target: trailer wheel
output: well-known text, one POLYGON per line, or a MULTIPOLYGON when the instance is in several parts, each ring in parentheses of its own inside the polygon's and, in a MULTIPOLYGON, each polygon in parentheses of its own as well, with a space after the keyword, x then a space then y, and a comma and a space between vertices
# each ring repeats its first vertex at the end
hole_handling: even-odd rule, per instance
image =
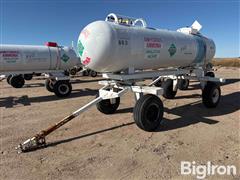
POLYGON ((89 75, 89 71, 88 70, 84 70, 82 74, 84 76, 88 76, 89 75))
POLYGON ((35 76, 41 76, 41 73, 34 73, 35 76))
POLYGON ((65 70, 64 73, 65 76, 69 76, 70 72, 67 70, 65 70))
POLYGON ((177 92, 178 91, 173 91, 173 81, 172 79, 168 79, 164 81, 163 84, 163 88, 164 92, 163 93, 163 97, 165 97, 167 99, 173 99, 175 96, 177 92))
POLYGON ((60 81, 55 81, 57 82, 53 85, 53 89, 56 96, 61 97, 65 97, 69 96, 72 90, 72 86, 69 81, 66 81, 62 80, 60 81))
POLYGON ((202 92, 202 101, 204 105, 208 108, 213 108, 217 106, 220 100, 221 94, 220 86, 217 83, 213 82, 207 82, 207 83, 204 88, 202 92))
POLYGON ((178 84, 178 88, 181 90, 187 90, 189 85, 189 80, 187 79, 180 79, 178 84))
POLYGON ((51 79, 46 79, 45 81, 45 85, 46 89, 50 92, 54 92, 53 83, 51 79))
POLYGON ((76 75, 77 71, 77 69, 76 68, 72 68, 71 70, 70 68, 70 74, 72 75, 76 75))
POLYGON ((208 72, 204 75, 210 77, 215 77, 215 76, 214 72, 208 72))
POLYGON ((120 97, 117 98, 109 99, 107 99, 103 100, 96 104, 97 109, 101 112, 105 114, 111 114, 115 113, 115 112, 119 106, 120 102, 120 97))
POLYGON ((10 79, 9 81, 11 86, 15 88, 22 88, 25 83, 25 81, 22 75, 13 75, 10 79))
POLYGON ((33 78, 33 74, 24 74, 23 76, 25 80, 31 80, 33 78))
POLYGON ((7 78, 7 83, 11 85, 10 83, 10 79, 11 79, 13 75, 9 75, 7 78))
MULTIPOLYGON (((163 82, 162 81, 160 78, 158 81, 154 83, 154 86, 159 87, 161 87, 163 82)), ((151 79, 153 80, 153 81, 157 79, 159 77, 151 79)))
POLYGON ((138 127, 146 131, 152 131, 159 127, 162 120, 164 111, 163 104, 159 97, 158 97, 154 95, 148 94, 143 96, 137 101, 133 111, 134 120, 138 127))
POLYGON ((90 72, 91 77, 96 77, 97 76, 97 72, 92 70, 90 72))
POLYGON ((84 69, 81 67, 76 67, 77 72, 81 71, 82 70, 84 69))

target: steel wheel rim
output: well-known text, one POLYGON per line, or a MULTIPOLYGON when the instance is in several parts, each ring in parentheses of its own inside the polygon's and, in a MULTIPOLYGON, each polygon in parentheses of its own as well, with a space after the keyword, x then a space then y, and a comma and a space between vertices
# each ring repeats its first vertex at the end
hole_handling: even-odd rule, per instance
POLYGON ((61 94, 67 94, 69 90, 69 87, 65 84, 61 84, 63 85, 60 85, 58 89, 61 94))

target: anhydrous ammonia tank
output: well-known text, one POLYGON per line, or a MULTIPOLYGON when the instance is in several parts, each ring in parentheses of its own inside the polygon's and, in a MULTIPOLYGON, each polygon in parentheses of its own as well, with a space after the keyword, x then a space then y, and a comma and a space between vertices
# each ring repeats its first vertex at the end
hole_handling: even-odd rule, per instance
POLYGON ((96 21, 86 26, 81 33, 78 40, 78 51, 82 62, 86 67, 99 72, 117 72, 129 68, 129 67, 137 69, 154 69, 166 67, 181 67, 207 64, 213 57, 215 53, 215 45, 212 40, 203 36, 198 32, 201 28, 201 26, 197 21, 189 28, 182 28, 177 31, 164 30, 151 28, 147 27, 146 22, 142 19, 135 19, 117 15, 115 14, 109 14, 105 21, 96 21))
POLYGON ((80 64, 80 60, 75 52, 72 48, 59 46, 55 43, 50 42, 45 44, 47 45, 45 46, 22 45, 0 45, 0 72, 23 71, 35 71, 54 70, 65 70, 73 67, 80 64))

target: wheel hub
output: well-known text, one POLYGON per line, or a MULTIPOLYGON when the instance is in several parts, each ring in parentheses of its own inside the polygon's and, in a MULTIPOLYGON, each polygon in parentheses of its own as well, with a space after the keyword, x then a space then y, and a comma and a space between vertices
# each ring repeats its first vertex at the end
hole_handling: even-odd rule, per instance
POLYGON ((59 86, 59 92, 62 94, 67 94, 69 90, 69 87, 67 85, 63 84, 59 86))
POLYGON ((157 105, 155 104, 153 104, 149 106, 146 114, 146 118, 151 122, 153 122, 157 121, 157 120, 159 116, 159 109, 157 105))

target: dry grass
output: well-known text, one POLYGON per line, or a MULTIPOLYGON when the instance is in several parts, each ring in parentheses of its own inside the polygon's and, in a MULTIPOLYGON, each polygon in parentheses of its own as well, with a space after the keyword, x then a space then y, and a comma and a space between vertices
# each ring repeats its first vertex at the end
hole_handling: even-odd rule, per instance
POLYGON ((212 64, 215 66, 231 67, 240 67, 240 58, 215 58, 212 60, 212 64))

